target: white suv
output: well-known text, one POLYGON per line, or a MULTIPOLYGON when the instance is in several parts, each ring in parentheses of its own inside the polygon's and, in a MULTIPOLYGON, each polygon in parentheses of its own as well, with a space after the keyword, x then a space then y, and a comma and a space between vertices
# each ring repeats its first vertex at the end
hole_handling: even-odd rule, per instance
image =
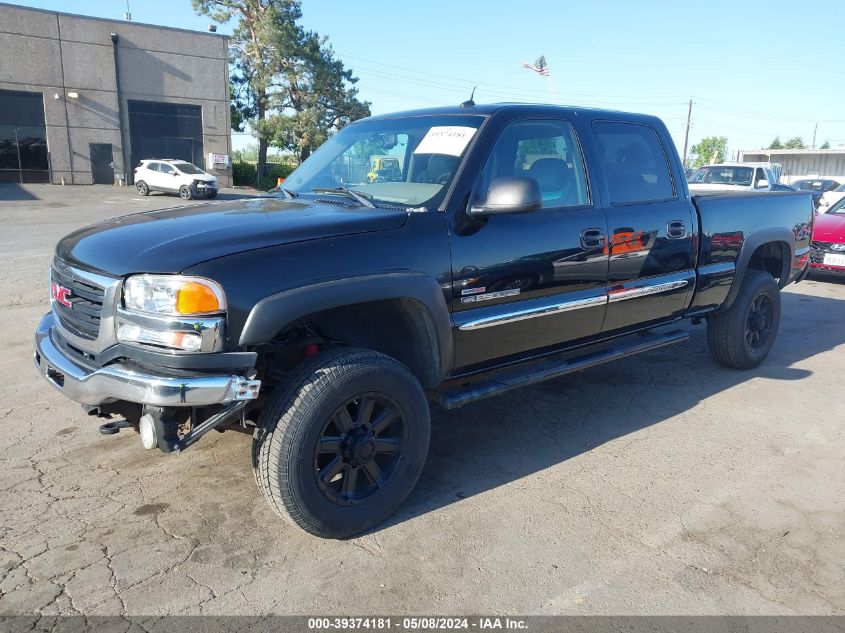
POLYGON ((134 178, 135 186, 139 194, 146 196, 152 191, 159 191, 171 193, 178 193, 181 198, 187 200, 200 196, 211 198, 216 197, 219 187, 216 177, 208 174, 198 167, 185 161, 170 159, 144 159, 134 171, 134 178))

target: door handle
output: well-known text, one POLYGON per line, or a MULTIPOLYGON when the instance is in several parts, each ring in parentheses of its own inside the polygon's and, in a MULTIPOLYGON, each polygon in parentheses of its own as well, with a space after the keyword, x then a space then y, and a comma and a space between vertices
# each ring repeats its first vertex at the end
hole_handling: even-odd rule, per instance
POLYGON ((684 222, 679 220, 675 220, 668 223, 667 228, 667 237, 670 239, 680 239, 686 236, 687 232, 684 222))
POLYGON ((605 244, 606 237, 602 231, 602 229, 596 228, 589 228, 581 231, 580 238, 581 246, 585 249, 603 248, 605 244))

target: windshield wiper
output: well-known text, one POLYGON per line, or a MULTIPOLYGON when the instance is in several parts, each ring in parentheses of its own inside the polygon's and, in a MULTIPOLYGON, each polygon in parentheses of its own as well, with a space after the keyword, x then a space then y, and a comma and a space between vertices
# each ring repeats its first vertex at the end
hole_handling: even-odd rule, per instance
POLYGON ((373 196, 350 189, 344 186, 338 186, 334 188, 318 188, 312 189, 312 192, 317 193, 326 193, 340 195, 347 195, 355 199, 358 203, 367 208, 377 208, 371 201, 373 196))
POLYGON ((280 192, 284 195, 285 199, 290 200, 297 198, 299 194, 297 192, 280 187, 277 186, 266 193, 270 194, 280 192))

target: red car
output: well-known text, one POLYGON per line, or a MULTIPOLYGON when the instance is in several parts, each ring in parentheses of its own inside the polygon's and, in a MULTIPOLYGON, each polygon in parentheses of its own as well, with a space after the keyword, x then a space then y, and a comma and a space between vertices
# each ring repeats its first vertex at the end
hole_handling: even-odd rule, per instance
POLYGON ((815 271, 845 275, 845 197, 829 208, 826 213, 816 215, 811 246, 811 269, 815 271))

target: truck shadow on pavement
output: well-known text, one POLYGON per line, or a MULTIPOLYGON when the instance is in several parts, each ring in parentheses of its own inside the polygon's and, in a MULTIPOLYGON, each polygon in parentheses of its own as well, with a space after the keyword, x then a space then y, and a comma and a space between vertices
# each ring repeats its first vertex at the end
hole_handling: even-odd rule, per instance
POLYGON ((39 198, 26 188, 16 183, 0 183, 0 202, 5 201, 21 201, 38 200, 39 198))
POLYGON ((705 325, 682 324, 692 332, 688 342, 515 391, 450 412, 432 409, 432 438, 428 459, 416 488, 396 514, 378 530, 515 481, 575 457, 605 443, 687 412, 704 399, 756 378, 790 382, 808 377, 812 372, 794 366, 800 362, 845 343, 845 300, 786 292, 782 295, 783 311, 779 334, 768 360, 752 371, 733 370, 720 366, 708 355, 705 325))

